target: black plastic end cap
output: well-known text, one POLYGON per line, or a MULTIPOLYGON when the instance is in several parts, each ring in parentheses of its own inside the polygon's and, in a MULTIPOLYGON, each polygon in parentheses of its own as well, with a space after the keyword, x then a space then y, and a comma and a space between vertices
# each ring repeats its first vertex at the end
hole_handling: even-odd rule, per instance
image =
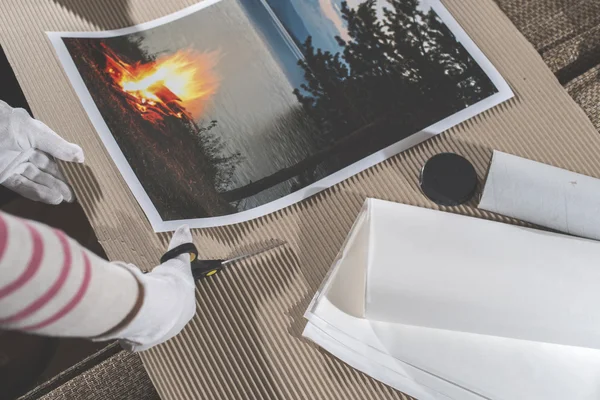
POLYGON ((440 153, 430 158, 424 165, 421 171, 420 182, 421 189, 426 196, 438 205, 447 206, 458 206, 468 201, 475 195, 478 184, 477 174, 472 164, 466 159, 458 154, 450 153, 440 153))

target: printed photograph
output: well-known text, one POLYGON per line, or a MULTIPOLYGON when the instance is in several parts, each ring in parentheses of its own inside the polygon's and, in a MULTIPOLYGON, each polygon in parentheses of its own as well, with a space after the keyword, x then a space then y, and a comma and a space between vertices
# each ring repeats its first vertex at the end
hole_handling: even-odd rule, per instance
MULTIPOLYGON (((478 62, 430 4, 414 0, 221 0, 159 25, 121 35, 61 35, 61 40, 108 130, 162 221, 211 219, 211 226, 222 224, 217 219, 258 208, 271 213, 270 203, 302 191, 310 186, 402 140, 497 94, 500 90, 478 62)), ((289 204, 301 200, 304 196, 292 196, 289 204)))

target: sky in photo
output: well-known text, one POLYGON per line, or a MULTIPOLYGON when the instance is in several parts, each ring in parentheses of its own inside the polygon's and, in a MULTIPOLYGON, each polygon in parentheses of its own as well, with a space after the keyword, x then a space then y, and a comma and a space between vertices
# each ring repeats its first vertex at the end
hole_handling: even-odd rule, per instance
MULTIPOLYGON (((335 53, 342 50, 334 38, 338 36, 345 40, 350 40, 345 22, 342 16, 341 11, 343 0, 261 0, 271 7, 286 29, 297 41, 298 46, 303 43, 308 35, 312 36, 315 47, 335 53)), ((383 18, 383 9, 389 4, 384 0, 379 0, 376 4, 378 16, 383 18)), ((420 8, 425 11, 431 9, 430 0, 422 0, 420 8)), ((365 0, 346 0, 350 7, 355 8, 365 0)))

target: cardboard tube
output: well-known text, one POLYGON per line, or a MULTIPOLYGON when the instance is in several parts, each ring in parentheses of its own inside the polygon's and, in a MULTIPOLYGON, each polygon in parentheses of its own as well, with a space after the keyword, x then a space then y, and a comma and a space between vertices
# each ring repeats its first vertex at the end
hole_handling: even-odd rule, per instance
POLYGON ((600 240, 600 179, 594 178, 494 150, 492 161, 479 208, 522 220, 577 236, 600 240))

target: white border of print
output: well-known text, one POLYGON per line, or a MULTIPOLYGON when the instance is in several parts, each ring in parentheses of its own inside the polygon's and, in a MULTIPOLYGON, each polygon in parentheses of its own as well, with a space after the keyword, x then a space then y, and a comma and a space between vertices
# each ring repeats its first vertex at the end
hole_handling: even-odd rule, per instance
POLYGON ((179 19, 222 1, 223 0, 206 0, 199 3, 153 21, 122 29, 98 32, 47 32, 47 33, 72 84, 91 121, 132 192, 147 216, 155 232, 173 231, 180 225, 186 223, 192 228, 205 228, 239 223, 257 218, 284 208, 309 197, 391 157, 497 105, 515 96, 507 83, 483 53, 470 38, 439 0, 422 0, 423 4, 430 5, 492 81, 498 90, 497 93, 406 138, 350 165, 302 189, 274 201, 252 209, 225 216, 182 220, 164 221, 159 214, 122 152, 95 104, 62 39, 67 37, 80 38, 102 38, 125 35, 144 31, 179 19))

